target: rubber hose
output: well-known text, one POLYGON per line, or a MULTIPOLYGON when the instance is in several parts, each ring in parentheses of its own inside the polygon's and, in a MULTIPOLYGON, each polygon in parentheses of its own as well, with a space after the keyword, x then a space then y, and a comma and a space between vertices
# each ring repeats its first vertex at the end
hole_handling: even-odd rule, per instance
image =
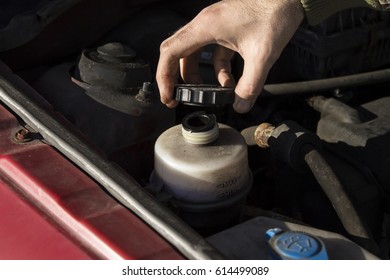
POLYGON ((344 190, 342 184, 333 170, 318 151, 312 148, 308 148, 308 151, 306 152, 304 157, 305 161, 309 167, 317 181, 332 204, 343 225, 347 232, 355 238, 355 241, 372 252, 376 254, 380 251, 377 245, 371 237, 369 231, 360 217, 348 195, 344 190))
POLYGON ((275 95, 283 95, 297 93, 305 93, 312 92, 329 90, 337 88, 342 88, 354 86, 358 86, 384 82, 386 81, 390 81, 390 68, 381 70, 364 73, 345 76, 332 78, 290 83, 272 84, 265 85, 263 91, 262 96, 275 95))

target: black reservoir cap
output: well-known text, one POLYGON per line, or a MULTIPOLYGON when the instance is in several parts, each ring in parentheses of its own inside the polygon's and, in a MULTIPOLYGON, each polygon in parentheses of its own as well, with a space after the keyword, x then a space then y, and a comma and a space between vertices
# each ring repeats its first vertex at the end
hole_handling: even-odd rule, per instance
POLYGON ((234 104, 234 88, 228 87, 222 87, 213 85, 195 84, 179 84, 175 86, 175 100, 186 105, 198 106, 211 107, 221 107, 230 104, 234 104))

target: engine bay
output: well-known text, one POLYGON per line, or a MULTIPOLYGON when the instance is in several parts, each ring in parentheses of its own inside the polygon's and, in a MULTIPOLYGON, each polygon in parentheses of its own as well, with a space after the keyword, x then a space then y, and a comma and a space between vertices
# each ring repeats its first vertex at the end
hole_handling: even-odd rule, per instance
MULTIPOLYGON (((289 232, 308 234, 309 237, 286 237, 286 240, 318 238, 320 246, 325 246, 331 259, 389 259, 390 233, 389 198, 390 190, 390 121, 390 14, 364 9, 347 10, 314 27, 303 24, 271 71, 263 92, 250 112, 243 114, 235 113, 230 104, 214 104, 210 106, 180 104, 176 109, 169 109, 160 103, 158 89, 154 79, 159 52, 159 46, 163 39, 185 23, 193 13, 181 13, 179 7, 163 9, 157 4, 146 8, 142 7, 118 24, 110 23, 99 39, 93 38, 86 48, 70 47, 67 55, 48 54, 49 58, 36 63, 32 58, 23 63, 23 49, 6 51, 0 55, 12 70, 40 94, 73 128, 88 145, 128 174, 157 202, 170 210, 228 258, 253 259, 283 258, 279 245, 264 245, 289 232), (216 125, 219 129, 209 142, 194 143, 183 140, 182 127, 192 138, 197 134, 207 138, 216 125), (268 232, 276 227, 283 232, 268 232)), ((205 84, 217 86, 212 64, 213 45, 199 52, 200 69, 205 84)), ((241 76, 243 61, 239 56, 235 56, 231 64, 237 77, 241 76)))

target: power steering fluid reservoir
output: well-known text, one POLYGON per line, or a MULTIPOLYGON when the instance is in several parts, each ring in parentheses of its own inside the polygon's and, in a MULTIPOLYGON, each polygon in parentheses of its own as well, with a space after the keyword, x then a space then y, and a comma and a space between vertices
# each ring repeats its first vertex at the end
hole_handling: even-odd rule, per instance
POLYGON ((183 219, 193 226, 200 227, 220 226, 237 218, 244 203, 246 196, 250 189, 252 177, 248 166, 247 149, 245 141, 239 132, 226 125, 217 123, 214 115, 203 112, 195 112, 185 117, 180 125, 175 126, 165 131, 157 140, 155 147, 155 178, 163 184, 164 191, 170 194, 174 205, 183 219))

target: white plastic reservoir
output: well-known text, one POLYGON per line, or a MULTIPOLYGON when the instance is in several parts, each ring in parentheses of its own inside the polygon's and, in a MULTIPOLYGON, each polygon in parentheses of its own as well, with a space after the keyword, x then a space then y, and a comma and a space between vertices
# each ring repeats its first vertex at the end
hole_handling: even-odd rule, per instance
POLYGON ((251 173, 248 166, 247 146, 245 141, 239 132, 224 124, 217 124, 214 116, 199 111, 186 117, 181 125, 174 126, 163 133, 158 139, 155 145, 155 175, 163 182, 164 190, 173 196, 180 208, 192 212, 210 212, 230 208, 237 204, 242 204, 251 186, 251 173))

